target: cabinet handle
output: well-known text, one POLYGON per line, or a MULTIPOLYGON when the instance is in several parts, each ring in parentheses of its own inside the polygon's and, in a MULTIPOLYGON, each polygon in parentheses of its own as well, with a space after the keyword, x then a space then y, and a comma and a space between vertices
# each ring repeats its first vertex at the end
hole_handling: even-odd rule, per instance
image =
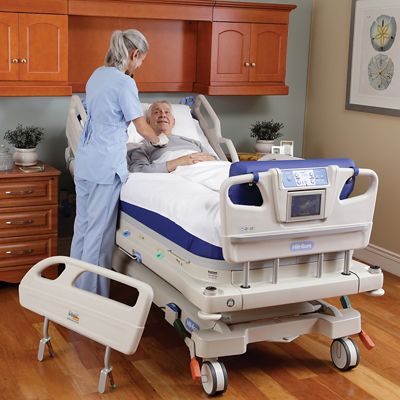
POLYGON ((24 64, 27 63, 27 59, 23 58, 19 61, 24 64))
POLYGON ((15 64, 19 63, 19 59, 15 58, 14 58, 10 61, 14 64, 15 64))
POLYGON ((28 225, 33 223, 35 221, 31 220, 16 220, 14 221, 5 221, 6 225, 28 225))
POLYGON ((24 255, 31 254, 33 253, 33 249, 27 249, 25 250, 16 251, 10 250, 12 251, 6 251, 5 254, 10 255, 24 255))
POLYGON ((244 65, 246 67, 250 67, 250 63, 249 62, 245 62, 244 65))
POLYGON ((27 190, 19 191, 6 191, 5 194, 8 195, 23 195, 32 194, 33 192, 32 188, 27 190))
POLYGON ((256 65, 255 61, 254 63, 253 61, 250 65, 251 67, 255 67, 256 65))

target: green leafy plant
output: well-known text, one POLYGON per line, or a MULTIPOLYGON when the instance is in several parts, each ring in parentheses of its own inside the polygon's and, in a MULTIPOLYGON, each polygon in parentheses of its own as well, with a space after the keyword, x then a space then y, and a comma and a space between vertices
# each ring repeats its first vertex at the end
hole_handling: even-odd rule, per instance
POLYGON ((280 131, 284 126, 284 124, 279 122, 275 122, 272 120, 267 121, 258 121, 250 127, 251 137, 255 137, 258 140, 274 140, 284 135, 280 131))
POLYGON ((24 149, 31 148, 35 148, 39 142, 43 139, 44 129, 39 127, 31 126, 27 126, 25 127, 20 124, 18 124, 16 128, 11 130, 7 130, 4 135, 4 139, 10 144, 17 148, 24 149))

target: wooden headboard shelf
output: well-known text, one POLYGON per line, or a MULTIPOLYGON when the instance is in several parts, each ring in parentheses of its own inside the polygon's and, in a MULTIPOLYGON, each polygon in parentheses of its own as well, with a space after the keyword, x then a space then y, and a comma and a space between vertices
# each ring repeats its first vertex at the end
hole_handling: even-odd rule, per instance
POLYGON ((139 0, 3 0, 0 6, 0 44, 11 57, 0 59, 0 95, 67 95, 73 92, 83 92, 86 82, 93 70, 102 64, 112 30, 135 28, 145 33, 150 45, 150 51, 142 68, 134 74, 141 92, 193 92, 217 95, 249 95, 288 94, 288 88, 285 83, 286 57, 289 14, 296 6, 284 4, 256 3, 242 3, 233 1, 187 0, 139 0))

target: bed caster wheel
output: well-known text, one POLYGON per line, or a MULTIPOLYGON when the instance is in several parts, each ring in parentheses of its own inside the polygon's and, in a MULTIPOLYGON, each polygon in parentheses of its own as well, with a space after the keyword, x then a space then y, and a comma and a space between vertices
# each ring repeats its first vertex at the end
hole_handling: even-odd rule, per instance
POLYGON ((336 368, 342 371, 346 371, 356 367, 359 363, 360 359, 360 355, 358 347, 354 341, 350 338, 340 338, 333 341, 331 345, 330 352, 332 361, 336 368))
POLYGON ((202 363, 201 372, 201 381, 203 389, 207 395, 212 396, 216 395, 221 394, 226 391, 228 383, 227 371, 223 363, 216 361, 206 361, 202 363))

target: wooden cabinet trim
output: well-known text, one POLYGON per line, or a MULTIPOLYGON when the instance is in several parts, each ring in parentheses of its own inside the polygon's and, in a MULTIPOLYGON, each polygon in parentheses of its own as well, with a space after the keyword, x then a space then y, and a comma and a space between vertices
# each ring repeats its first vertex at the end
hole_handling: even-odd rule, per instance
POLYGON ((94 16, 117 17, 125 17, 149 19, 190 20, 195 21, 212 20, 212 6, 213 2, 209 1, 154 1, 150 0, 146 1, 134 1, 130 0, 120 1, 84 0, 69 0, 69 15, 94 16))
POLYGON ((60 14, 67 14, 68 10, 68 0, 5 0, 1 0, 1 4, 0 7, 2 12, 3 11, 33 13, 60 14))

